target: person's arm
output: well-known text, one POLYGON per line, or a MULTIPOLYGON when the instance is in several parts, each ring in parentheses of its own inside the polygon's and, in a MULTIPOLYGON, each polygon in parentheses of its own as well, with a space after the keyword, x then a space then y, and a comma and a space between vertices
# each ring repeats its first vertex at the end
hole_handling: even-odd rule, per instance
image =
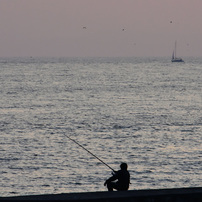
POLYGON ((106 184, 112 181, 116 181, 114 180, 118 179, 118 172, 114 172, 116 173, 111 177, 105 181, 104 186, 106 186, 106 184))

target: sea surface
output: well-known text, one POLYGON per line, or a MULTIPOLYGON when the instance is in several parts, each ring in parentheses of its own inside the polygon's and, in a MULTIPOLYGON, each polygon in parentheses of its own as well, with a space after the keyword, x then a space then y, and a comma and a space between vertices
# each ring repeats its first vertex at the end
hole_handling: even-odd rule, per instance
POLYGON ((112 174, 110 169, 89 153, 67 137, 71 138, 98 157, 113 169, 118 170, 121 162, 126 162, 131 175, 130 190, 168 188, 193 187, 202 186, 202 58, 184 58, 186 63, 171 63, 170 58, 55 58, 31 58, 0 58, 0 192, 0 196, 10 196, 34 194, 45 194, 79 192, 100 191, 105 191, 104 182, 112 174))

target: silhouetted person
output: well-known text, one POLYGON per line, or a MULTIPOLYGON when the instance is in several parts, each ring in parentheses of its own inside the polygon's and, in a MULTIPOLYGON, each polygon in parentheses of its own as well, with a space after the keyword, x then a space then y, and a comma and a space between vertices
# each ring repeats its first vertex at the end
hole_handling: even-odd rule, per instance
POLYGON ((113 191, 113 189, 115 189, 119 191, 124 191, 128 190, 130 182, 130 175, 127 169, 127 167, 128 167, 126 163, 122 163, 120 166, 121 170, 117 171, 116 170, 114 174, 113 172, 113 176, 106 180, 104 184, 105 187, 107 184, 108 191, 113 191), (118 180, 115 182, 113 181, 118 180))

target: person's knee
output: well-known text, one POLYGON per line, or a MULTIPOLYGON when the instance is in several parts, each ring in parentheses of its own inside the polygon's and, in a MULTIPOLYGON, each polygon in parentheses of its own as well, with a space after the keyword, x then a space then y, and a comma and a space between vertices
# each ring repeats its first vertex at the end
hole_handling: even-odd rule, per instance
POLYGON ((113 191, 113 184, 114 183, 111 182, 107 183, 108 192, 109 191, 113 191))

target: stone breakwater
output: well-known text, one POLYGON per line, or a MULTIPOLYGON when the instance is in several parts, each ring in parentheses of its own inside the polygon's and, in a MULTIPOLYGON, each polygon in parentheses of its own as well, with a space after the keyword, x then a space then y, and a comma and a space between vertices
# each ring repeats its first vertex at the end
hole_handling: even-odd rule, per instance
POLYGON ((201 202, 202 200, 202 187, 196 187, 192 188, 183 188, 167 189, 135 190, 115 192, 96 192, 74 193, 66 193, 57 194, 37 195, 18 196, 12 197, 0 197, 0 201, 60 201, 77 202, 86 201, 95 202, 93 201, 100 202, 134 202, 132 201, 139 202, 194 202, 201 202))

